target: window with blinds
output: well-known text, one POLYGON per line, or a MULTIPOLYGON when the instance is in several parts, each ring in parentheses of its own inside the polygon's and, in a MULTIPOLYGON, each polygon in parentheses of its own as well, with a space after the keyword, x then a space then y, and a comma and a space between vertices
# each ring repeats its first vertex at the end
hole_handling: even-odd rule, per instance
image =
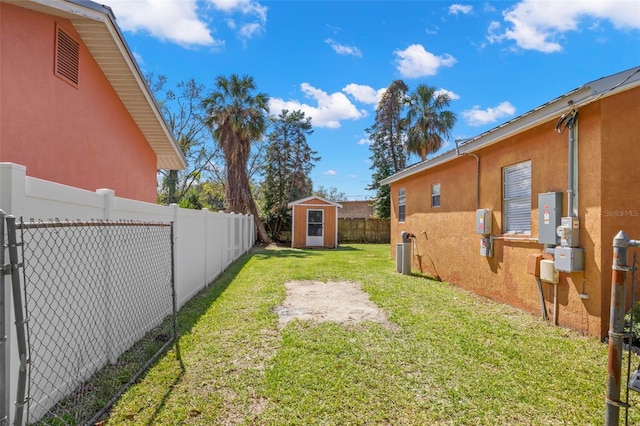
POLYGON ((503 233, 515 233, 530 234, 531 230, 531 161, 528 161, 503 168, 503 233))
POLYGON ((434 207, 439 207, 440 205, 440 183, 436 183, 438 184, 432 184, 431 189, 431 206, 434 207))
POLYGON ((405 192, 405 188, 400 188, 398 192, 398 221, 400 222, 404 222, 406 217, 406 205, 405 192))

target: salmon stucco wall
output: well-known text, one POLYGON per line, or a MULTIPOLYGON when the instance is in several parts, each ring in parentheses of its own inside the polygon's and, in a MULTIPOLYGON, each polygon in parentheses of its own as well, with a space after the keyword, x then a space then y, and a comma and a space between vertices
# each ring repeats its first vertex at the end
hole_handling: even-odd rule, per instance
POLYGON ((93 191, 100 188, 114 189, 117 196, 156 203, 156 176, 157 160, 155 154, 97 64, 68 20, 10 5, 0 3, 0 49, 2 53, 0 64, 0 161, 16 163, 27 166, 27 175, 93 191), (75 87, 54 75, 54 57, 56 25, 60 26, 80 43, 79 84, 75 87))
MULTIPOLYGON (((567 216, 568 154, 568 133, 555 132, 555 122, 550 121, 490 146, 474 151, 479 161, 479 203, 476 207, 477 164, 475 157, 465 155, 392 183, 391 255, 395 257, 395 243, 400 242, 400 231, 408 231, 415 235, 413 268, 465 288, 481 295, 539 315, 541 310, 535 277, 526 271, 529 254, 540 254, 547 258, 552 258, 538 242, 538 193, 563 192, 562 216, 567 216), (502 168, 525 161, 531 161, 531 231, 529 235, 503 235, 502 230, 502 168), (493 235, 499 238, 494 243, 492 258, 480 255, 480 235, 475 233, 475 207, 491 209, 493 235), (405 222, 398 222, 398 190, 405 188, 405 222), (431 207, 431 184, 440 183, 440 207, 431 207)), ((608 327, 612 250, 611 243, 614 235, 622 228, 632 238, 640 238, 640 196, 635 196, 631 182, 640 182, 639 154, 637 147, 640 127, 640 87, 592 103, 580 108, 577 135, 577 212, 580 222, 580 247, 584 248, 584 271, 569 273, 561 272, 558 287, 558 324, 595 336, 605 337, 608 327)), ((543 283, 543 293, 549 318, 553 316, 553 284, 543 283)))
POLYGON ((314 198, 293 206, 293 230, 292 247, 297 248, 302 248, 307 247, 306 243, 307 229, 307 214, 308 210, 324 210, 324 225, 323 229, 324 235, 324 243, 323 247, 328 248, 334 248, 338 246, 336 239, 337 225, 337 208, 333 205, 328 204, 314 198))

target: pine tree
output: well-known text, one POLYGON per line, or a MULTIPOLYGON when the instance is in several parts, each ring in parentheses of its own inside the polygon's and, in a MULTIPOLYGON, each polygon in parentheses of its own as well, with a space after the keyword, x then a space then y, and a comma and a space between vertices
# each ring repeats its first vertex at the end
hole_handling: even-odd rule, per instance
POLYGON ((374 124, 366 130, 372 143, 370 147, 372 154, 370 158, 372 162, 371 168, 373 181, 366 189, 371 190, 376 190, 374 201, 376 216, 386 219, 390 217, 390 190, 388 185, 380 186, 380 181, 398 172, 406 167, 407 157, 405 146, 404 120, 402 114, 406 101, 407 85, 401 80, 394 80, 384 93, 378 105, 374 124))
POLYGON ((287 207, 289 202, 311 195, 312 191, 312 183, 309 175, 316 161, 320 159, 307 143, 307 137, 313 133, 311 119, 301 111, 293 111, 283 110, 280 115, 271 119, 272 129, 268 136, 269 143, 267 148, 264 187, 264 209, 267 225, 274 240, 278 240, 281 232, 290 222, 290 214, 287 207))

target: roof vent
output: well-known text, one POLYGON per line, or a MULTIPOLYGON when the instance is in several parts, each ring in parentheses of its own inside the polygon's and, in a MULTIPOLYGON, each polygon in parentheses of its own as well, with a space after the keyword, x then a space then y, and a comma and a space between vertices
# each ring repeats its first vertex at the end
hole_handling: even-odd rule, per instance
POLYGON ((77 87, 78 86, 79 70, 79 55, 80 47, 79 43, 66 32, 60 26, 56 26, 56 41, 55 64, 55 74, 64 80, 77 87))

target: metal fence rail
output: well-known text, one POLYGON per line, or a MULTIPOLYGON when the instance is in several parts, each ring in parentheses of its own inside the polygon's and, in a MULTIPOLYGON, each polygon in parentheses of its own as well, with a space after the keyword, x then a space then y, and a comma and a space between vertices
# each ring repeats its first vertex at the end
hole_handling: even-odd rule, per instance
MULTIPOLYGON (((173 228, 171 223, 121 222, 96 221, 86 222, 20 222, 13 226, 7 217, 10 243, 12 239, 11 228, 15 229, 22 251, 24 304, 19 308, 16 303, 16 320, 24 315, 28 353, 24 355, 28 363, 28 383, 26 396, 17 395, 16 401, 26 401, 26 423, 81 424, 94 421, 154 359, 176 340, 176 297, 173 267, 173 228)), ((21 416, 21 406, 16 405, 16 420, 21 416)), ((11 259, 12 266, 18 264, 20 259, 11 259)), ((19 341, 21 332, 18 326, 17 335, 19 341)))

